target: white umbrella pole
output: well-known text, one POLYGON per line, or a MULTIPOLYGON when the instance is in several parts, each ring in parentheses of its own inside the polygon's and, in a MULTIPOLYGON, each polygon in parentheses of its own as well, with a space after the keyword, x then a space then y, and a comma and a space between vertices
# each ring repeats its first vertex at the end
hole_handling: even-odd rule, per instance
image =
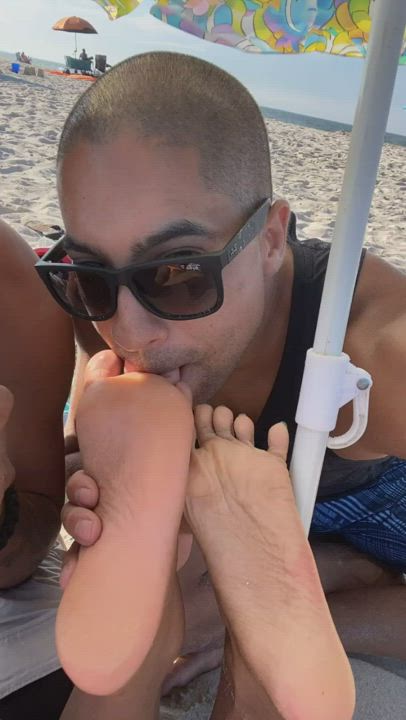
MULTIPOLYGON (((358 102, 351 138, 349 153, 338 210, 313 350, 320 355, 338 357, 342 351, 370 207, 372 199, 399 60, 406 21, 406 0, 376 0, 362 88, 358 102)), ((330 429, 320 429, 320 423, 316 422, 317 430, 304 424, 298 425, 291 465, 291 472, 296 501, 306 532, 310 527, 321 470, 330 429)), ((338 398, 340 389, 327 387, 322 390, 338 398)))

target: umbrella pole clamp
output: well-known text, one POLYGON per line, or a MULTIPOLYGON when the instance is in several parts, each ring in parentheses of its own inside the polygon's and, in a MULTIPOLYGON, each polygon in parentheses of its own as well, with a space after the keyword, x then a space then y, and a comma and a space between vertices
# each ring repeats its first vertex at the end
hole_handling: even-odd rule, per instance
POLYGON ((319 354, 312 347, 307 352, 301 392, 296 415, 297 424, 310 430, 321 432, 332 432, 336 426, 339 409, 352 400, 353 406, 353 422, 350 428, 345 434, 335 437, 329 437, 327 445, 330 449, 339 449, 347 447, 357 442, 363 435, 367 426, 370 390, 373 384, 371 375, 367 371, 352 364, 348 355, 344 353, 338 356, 319 354))

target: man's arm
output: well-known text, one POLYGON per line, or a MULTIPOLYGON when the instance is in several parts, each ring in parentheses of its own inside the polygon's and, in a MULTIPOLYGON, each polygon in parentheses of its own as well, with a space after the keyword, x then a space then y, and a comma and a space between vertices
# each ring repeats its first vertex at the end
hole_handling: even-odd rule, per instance
POLYGON ((74 345, 71 321, 56 305, 34 270, 36 256, 20 236, 0 221, 0 329, 2 344, 0 356, 0 382, 14 394, 14 407, 7 429, 7 452, 15 471, 15 483, 20 505, 20 518, 17 526, 4 549, 0 551, 0 589, 15 585, 29 577, 46 554, 57 534, 60 526, 59 514, 64 500, 64 484, 63 407, 69 392, 74 360, 74 345))
MULTIPOLYGON (((374 383, 371 391, 368 423, 366 431, 358 443, 346 449, 337 451, 340 456, 353 459, 369 459, 380 456, 389 455, 406 458, 406 421, 405 417, 406 397, 405 371, 406 365, 406 275, 377 257, 367 254, 361 274, 354 300, 344 347, 344 351, 348 353, 352 362, 370 372, 374 383)), ((340 434, 348 430, 352 421, 352 407, 348 404, 340 411, 338 423, 334 434, 340 434)))

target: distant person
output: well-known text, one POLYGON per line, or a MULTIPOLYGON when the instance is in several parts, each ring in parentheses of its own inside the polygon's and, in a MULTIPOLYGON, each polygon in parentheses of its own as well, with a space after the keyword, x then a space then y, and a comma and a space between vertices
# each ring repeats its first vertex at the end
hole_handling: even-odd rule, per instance
POLYGON ((88 56, 85 49, 83 48, 81 53, 79 57, 80 57, 80 59, 84 61, 88 60, 92 60, 94 58, 88 56))

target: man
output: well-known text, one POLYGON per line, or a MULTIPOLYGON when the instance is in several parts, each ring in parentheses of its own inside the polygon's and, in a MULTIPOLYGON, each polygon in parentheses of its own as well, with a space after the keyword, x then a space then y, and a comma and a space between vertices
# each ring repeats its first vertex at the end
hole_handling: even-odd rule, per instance
POLYGON ((0 356, 0 500, 0 716, 3 720, 30 717, 35 707, 36 716, 51 720, 58 716, 63 706, 64 692, 71 687, 60 670, 55 650, 54 631, 55 614, 60 598, 58 579, 63 553, 54 546, 60 527, 60 512, 64 499, 64 452, 62 418, 63 409, 69 390, 74 360, 74 346, 71 322, 51 300, 34 272, 35 254, 15 231, 0 220, 0 326, 2 341, 0 356))
MULTIPOLYGON (((66 122, 58 154, 58 183, 67 236, 63 251, 86 269, 68 279, 55 274, 65 308, 91 320, 102 338, 127 365, 141 371, 159 373, 174 383, 182 380, 191 387, 194 403, 225 404, 236 414, 246 412, 256 423, 256 445, 264 447, 268 427, 278 420, 286 420, 293 441, 295 411, 306 349, 312 344, 328 250, 322 243, 298 244, 294 239, 294 228, 287 203, 280 199, 266 207, 272 193, 268 138, 258 107, 239 83, 215 67, 194 58, 153 52, 124 62, 82 96, 66 122), (220 253, 232 238, 238 238, 220 264, 207 254, 220 253), (109 271, 125 268, 118 279, 109 271), (179 274, 189 273, 185 283, 179 274)), ((404 616, 406 595, 398 574, 405 569, 405 516, 403 490, 406 450, 404 385, 406 277, 376 257, 366 255, 362 263, 344 347, 354 363, 368 370, 374 378, 368 429, 355 446, 326 456, 315 515, 317 535, 345 539, 369 559, 345 546, 316 548, 320 568, 328 568, 325 584, 331 612, 347 652, 405 658, 404 616), (350 523, 341 503, 332 514, 331 500, 341 493, 353 519, 350 523), (329 567, 329 551, 336 553, 337 562, 329 567), (372 579, 378 587, 361 587, 372 579), (349 558, 343 573, 343 557, 349 558), (358 576, 350 580, 354 566, 358 576)), ((188 572, 186 600, 188 632, 183 651, 188 660, 178 666, 173 682, 181 682, 219 662, 222 633, 211 591, 202 581, 203 567, 188 572)), ((91 510, 97 503, 97 489, 83 474, 73 478, 69 497, 83 508, 67 506, 64 524, 81 544, 93 544, 100 532, 100 522, 91 510), (80 500, 77 490, 91 491, 92 500, 80 500), (86 533, 80 532, 79 520, 88 520, 86 533)), ((351 407, 341 410, 335 433, 350 427, 351 407)))
POLYGON ((85 49, 83 48, 81 53, 80 54, 80 59, 85 61, 91 59, 87 54, 85 49))
MULTIPOLYGON (((2 720, 16 720, 33 716, 48 720, 58 719, 73 686, 60 668, 54 641, 55 614, 60 598, 58 580, 61 564, 61 551, 53 547, 44 560, 49 547, 54 541, 60 525, 59 514, 64 495, 62 411, 70 383, 73 361, 73 339, 70 321, 50 299, 33 271, 35 255, 19 236, 0 220, 0 247, 2 274, 0 286, 0 321, 5 349, 0 358, 0 377, 12 391, 0 385, 0 593, 0 713, 2 720)), ((336 696, 347 719, 353 705, 353 684, 346 660, 323 602, 320 615, 314 616, 313 603, 304 595, 301 607, 326 643, 327 657, 324 663, 316 654, 315 661, 323 670, 331 663, 335 670, 333 683, 326 687, 325 702, 336 696), (341 673, 341 683, 337 683, 336 670, 341 673)), ((272 435, 272 448, 264 456, 278 485, 282 480, 291 506, 293 499, 285 463, 287 440, 280 431, 272 435)), ((109 699, 105 717, 134 717, 134 708, 140 700, 139 679, 118 697, 109 699)), ((241 443, 234 439, 228 418, 220 418, 222 430, 216 441, 230 448, 234 457, 234 443, 243 457, 257 451, 244 442, 243 427, 240 422, 241 443)), ((66 710, 68 717, 87 719, 95 709, 96 698, 84 698, 74 692, 66 710)), ((222 550, 227 545, 234 556, 232 517, 223 523, 222 550)), ((197 425, 201 444, 214 442, 215 434, 206 421, 197 425)), ((221 719, 226 704, 233 707, 235 698, 231 697, 226 686, 219 698, 221 719)), ((213 512, 209 510, 207 531, 199 530, 201 545, 212 544, 210 525, 213 512)), ((302 531, 298 526, 297 530, 304 557, 311 567, 313 562, 302 531)), ((321 587, 316 574, 312 572, 313 596, 320 602, 321 587)), ((263 600, 274 593, 276 583, 266 583, 261 596, 263 600)), ((227 598, 229 581, 220 576, 219 587, 227 598)), ((259 544, 255 543, 244 551, 249 555, 258 554, 259 544)), ((239 699, 247 681, 240 677, 237 695, 239 699)), ((209 547, 209 556, 212 560, 223 556, 209 547)), ((241 558, 235 558, 237 573, 241 572, 241 558)), ((162 666, 162 655, 169 650, 164 644, 158 660, 162 666)), ((256 621, 262 636, 262 620, 256 615, 256 621)), ((142 719, 146 720, 146 706, 142 704, 142 719)), ((223 573, 213 563, 213 573, 223 573)), ((318 687, 316 683, 316 703, 319 708, 318 687)), ((269 701, 265 698, 267 717, 269 713, 269 701)), ((293 523, 298 525, 298 519, 293 512, 293 523)), ((292 633, 297 621, 292 617, 292 633)), ((263 663, 254 660, 254 664, 262 668, 263 663)), ((268 492, 268 481, 261 492, 268 492)), ((169 621, 172 629, 174 620, 171 614, 169 621)), ((204 515, 198 512, 200 525, 204 515)), ((254 606, 259 600, 256 590, 254 606)), ((194 470, 195 484, 199 474, 194 470)), ((263 615, 264 602, 259 606, 263 615)), ((157 683, 153 674, 151 684, 157 683)))

